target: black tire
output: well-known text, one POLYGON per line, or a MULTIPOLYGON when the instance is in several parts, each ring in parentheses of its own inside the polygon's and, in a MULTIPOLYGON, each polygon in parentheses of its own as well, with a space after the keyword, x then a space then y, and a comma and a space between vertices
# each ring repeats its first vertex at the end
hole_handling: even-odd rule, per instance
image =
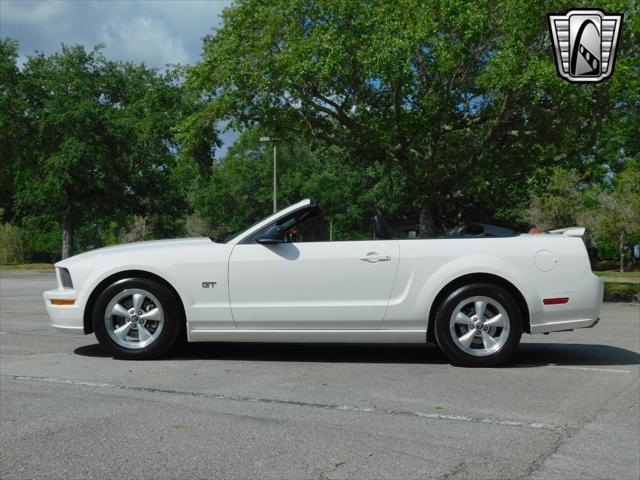
POLYGON ((176 342, 182 329, 182 320, 177 301, 171 291, 163 285, 155 281, 143 278, 128 278, 116 281, 101 292, 95 303, 92 315, 93 327, 96 336, 101 345, 117 358, 136 360, 156 359, 166 353, 176 342), (105 319, 107 307, 114 298, 132 289, 142 290, 148 292, 155 297, 160 304, 163 314, 163 326, 155 339, 149 344, 143 347, 133 348, 128 348, 117 343, 108 332, 105 319))
MULTIPOLYGON (((520 341, 523 329, 522 312, 511 294, 503 288, 497 285, 486 283, 474 283, 455 289, 441 302, 436 313, 434 325, 434 331, 437 344, 452 364, 467 367, 488 367, 500 365, 505 362, 512 356, 520 341), (472 338, 473 345, 467 348, 473 350, 477 347, 476 355, 467 353, 454 339, 451 329, 453 311, 473 297, 486 297, 492 300, 506 311, 508 318, 508 330, 504 332, 504 336, 499 349, 494 352, 483 354, 483 338, 472 338)), ((465 328, 468 333, 474 328, 462 325, 454 328, 465 328)), ((494 332, 502 332, 504 329, 494 328, 494 332)), ((494 307, 493 303, 487 309, 494 307)), ((485 335, 481 331, 477 334, 485 335)), ((460 331, 463 335, 465 330, 460 331)))

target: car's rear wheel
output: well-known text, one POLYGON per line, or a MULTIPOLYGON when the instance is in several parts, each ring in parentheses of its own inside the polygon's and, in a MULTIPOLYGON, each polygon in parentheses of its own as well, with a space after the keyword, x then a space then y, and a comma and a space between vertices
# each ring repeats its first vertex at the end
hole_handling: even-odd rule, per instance
POLYGON ((142 278, 130 278, 117 281, 105 289, 98 297, 93 312, 93 325, 96 336, 101 344, 115 356, 128 359, 149 359, 156 358, 167 352, 174 344, 180 331, 181 322, 177 303, 171 292, 164 286, 151 280, 142 278))
POLYGON ((461 287, 450 293, 440 305, 437 311, 435 321, 435 337, 440 348, 453 364, 474 367, 486 367, 501 364, 510 358, 518 345, 522 334, 522 315, 516 302, 508 291, 496 285, 478 283, 461 287))

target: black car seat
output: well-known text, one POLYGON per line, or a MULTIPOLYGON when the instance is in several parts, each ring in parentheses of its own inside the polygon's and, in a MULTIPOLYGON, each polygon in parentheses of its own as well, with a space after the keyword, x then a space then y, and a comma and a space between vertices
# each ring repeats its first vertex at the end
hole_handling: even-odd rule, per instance
POLYGON ((377 212, 372 218, 374 226, 375 238, 382 240, 388 240, 393 239, 393 235, 390 228, 388 224, 380 212, 377 212))

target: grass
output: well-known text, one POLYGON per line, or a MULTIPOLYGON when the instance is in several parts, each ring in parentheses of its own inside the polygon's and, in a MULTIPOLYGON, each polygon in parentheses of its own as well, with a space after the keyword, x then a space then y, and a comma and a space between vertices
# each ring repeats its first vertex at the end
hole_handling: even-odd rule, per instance
POLYGON ((46 270, 53 271, 53 264, 45 263, 31 263, 29 264, 0 264, 0 270, 46 270))
POLYGON ((640 271, 626 272, 622 272, 614 270, 610 270, 606 271, 598 271, 593 273, 602 278, 603 277, 627 278, 636 279, 640 279, 640 271))

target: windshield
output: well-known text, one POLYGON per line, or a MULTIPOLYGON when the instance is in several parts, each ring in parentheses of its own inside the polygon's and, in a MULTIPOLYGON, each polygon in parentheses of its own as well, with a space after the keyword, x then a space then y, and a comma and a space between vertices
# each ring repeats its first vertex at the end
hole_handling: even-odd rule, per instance
POLYGON ((233 231, 223 233, 216 237, 211 239, 215 242, 220 243, 227 243, 241 233, 252 228, 265 220, 271 216, 270 215, 260 219, 249 226, 244 228, 233 231))

